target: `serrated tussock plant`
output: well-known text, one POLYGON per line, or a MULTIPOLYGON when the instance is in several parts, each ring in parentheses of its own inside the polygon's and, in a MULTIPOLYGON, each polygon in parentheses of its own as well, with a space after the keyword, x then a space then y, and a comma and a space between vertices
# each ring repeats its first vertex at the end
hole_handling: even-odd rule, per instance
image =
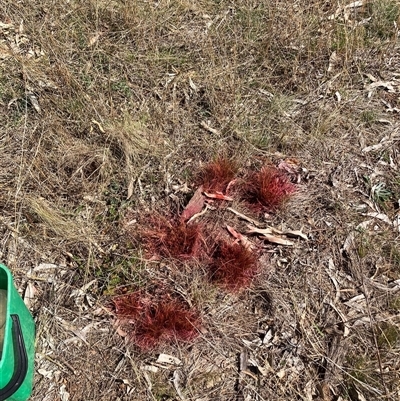
POLYGON ((217 285, 230 292, 238 292, 249 285, 257 272, 257 257, 252 251, 237 243, 232 243, 225 241, 219 241, 215 247, 211 255, 211 260, 208 266, 210 280, 217 285))
POLYGON ((201 251, 202 233, 203 229, 201 224, 193 223, 188 224, 179 219, 173 218, 168 218, 159 214, 153 214, 144 219, 139 230, 142 243, 146 252, 152 256, 167 258, 184 259, 182 260, 198 257, 201 251))
POLYGON ((244 180, 241 186, 241 196, 253 209, 273 211, 283 206, 287 201, 297 190, 296 185, 292 183, 286 173, 272 166, 264 166, 260 171, 250 173, 246 180, 244 180))
POLYGON ((197 175, 196 183, 199 187, 201 184, 206 192, 225 192, 229 184, 235 177, 237 173, 238 169, 237 164, 232 160, 225 157, 218 157, 215 161, 205 164, 200 170, 197 175))
POLYGON ((198 312, 190 307, 182 300, 175 298, 167 293, 159 294, 155 296, 139 291, 133 293, 117 297, 113 301, 116 315, 128 329, 129 338, 140 348, 146 350, 151 349, 159 345, 171 343, 178 341, 189 342, 193 340, 198 336, 201 325, 201 321, 198 312))

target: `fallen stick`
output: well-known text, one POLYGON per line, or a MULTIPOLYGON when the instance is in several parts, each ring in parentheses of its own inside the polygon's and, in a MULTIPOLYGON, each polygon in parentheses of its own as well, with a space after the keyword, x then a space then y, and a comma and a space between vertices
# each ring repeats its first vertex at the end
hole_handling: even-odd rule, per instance
POLYGON ((226 209, 230 211, 233 213, 241 219, 246 221, 258 227, 262 225, 262 223, 258 222, 258 221, 251 218, 241 213, 230 207, 229 207, 226 209))

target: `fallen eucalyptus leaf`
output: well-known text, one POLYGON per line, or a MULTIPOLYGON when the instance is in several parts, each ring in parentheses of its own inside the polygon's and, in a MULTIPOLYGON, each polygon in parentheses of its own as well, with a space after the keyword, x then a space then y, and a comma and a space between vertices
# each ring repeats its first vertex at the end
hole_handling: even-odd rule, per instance
POLYGON ((249 231, 247 231, 247 234, 259 234, 263 235, 267 234, 281 234, 283 233, 278 230, 275 230, 271 227, 264 228, 264 229, 253 227, 249 225, 246 226, 249 228, 249 231))
POLYGON ((196 191, 183 211, 181 215, 181 220, 186 221, 190 219, 195 215, 201 212, 203 208, 205 201, 205 199, 202 193, 203 192, 203 188, 201 185, 196 191))
POLYGON ((209 198, 213 199, 229 201, 233 201, 233 198, 229 196, 223 194, 219 192, 213 193, 211 193, 203 192, 206 197, 209 198))
POLYGON ((172 381, 174 385, 175 390, 179 397, 182 401, 186 400, 186 399, 183 394, 181 388, 182 377, 182 373, 178 370, 175 370, 173 374, 173 377, 172 381))
POLYGON ((155 373, 157 373, 159 369, 157 366, 149 365, 143 365, 145 366, 141 366, 140 369, 143 370, 155 373))
POLYGON ((300 230, 286 230, 288 231, 284 231, 283 234, 288 236, 291 237, 299 237, 305 240, 308 240, 308 238, 306 234, 305 234, 300 230))
POLYGON ((29 91, 28 90, 27 95, 33 107, 38 114, 41 114, 41 108, 38 101, 37 97, 33 92, 29 91))
POLYGON ((241 242, 244 247, 248 249, 252 249, 256 247, 255 246, 252 242, 248 240, 248 238, 243 235, 239 233, 232 227, 228 225, 226 227, 229 233, 235 238, 241 242))
POLYGON ((362 214, 363 216, 374 217, 374 218, 382 221, 390 225, 392 225, 392 223, 391 221, 386 214, 374 212, 370 212, 368 213, 364 213, 362 214))
POLYGON ((241 213, 230 207, 229 207, 226 209, 230 211, 233 213, 241 219, 246 221, 258 227, 262 225, 262 223, 258 222, 258 221, 251 218, 241 213))

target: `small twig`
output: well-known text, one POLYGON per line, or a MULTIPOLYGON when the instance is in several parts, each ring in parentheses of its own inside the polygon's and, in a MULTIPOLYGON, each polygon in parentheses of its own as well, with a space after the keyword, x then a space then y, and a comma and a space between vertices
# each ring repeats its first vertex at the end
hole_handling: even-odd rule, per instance
POLYGON ((204 121, 203 120, 200 124, 203 128, 212 133, 218 136, 221 136, 221 133, 217 130, 211 127, 204 121))
POLYGON ((262 226, 263 225, 262 223, 247 216, 230 207, 227 208, 227 209, 236 215, 241 219, 253 224, 254 225, 258 227, 262 226))
POLYGON ((215 210, 215 208, 211 207, 208 205, 206 205, 204 209, 200 212, 193 215, 187 222, 187 224, 191 223, 193 221, 203 215, 209 210, 215 210))
POLYGON ((63 369, 66 367, 74 374, 76 375, 77 373, 73 367, 67 362, 64 359, 63 363, 61 363, 55 360, 49 356, 45 354, 38 354, 40 355, 62 369, 63 369))
POLYGON ((11 231, 15 233, 16 234, 20 235, 20 232, 9 224, 9 223, 6 222, 3 217, 0 216, 0 223, 1 223, 7 228, 11 231))

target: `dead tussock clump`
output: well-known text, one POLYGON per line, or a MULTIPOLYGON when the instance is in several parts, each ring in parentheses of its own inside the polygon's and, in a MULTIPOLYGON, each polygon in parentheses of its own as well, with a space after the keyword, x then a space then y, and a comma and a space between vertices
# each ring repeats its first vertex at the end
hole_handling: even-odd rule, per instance
POLYGON ((136 166, 138 157, 144 155, 158 157, 162 157, 163 145, 162 140, 164 139, 162 133, 158 132, 153 132, 148 129, 139 118, 136 118, 126 113, 116 121, 111 121, 104 125, 104 131, 109 135, 110 149, 115 157, 119 159, 124 159, 128 172, 132 173, 132 169, 136 166))
POLYGON ((238 292, 249 286, 257 271, 258 266, 257 261, 257 256, 252 252, 241 245, 236 243, 230 243, 225 241, 221 241, 216 246, 211 255, 212 259, 208 266, 210 280, 221 287, 230 292, 238 292))
POLYGON ((39 219, 45 230, 49 230, 60 237, 69 240, 74 240, 85 239, 85 235, 78 223, 70 219, 67 219, 60 211, 45 200, 41 198, 27 198, 27 201, 31 209, 39 219))
POLYGON ((149 350, 163 344, 173 343, 177 341, 189 342, 194 340, 198 336, 201 325, 200 318, 198 312, 188 307, 188 305, 181 300, 174 298, 169 294, 164 292, 155 296, 139 291, 134 293, 118 297, 113 300, 117 317, 124 322, 124 328, 127 327, 128 333, 132 341, 140 348, 144 350, 149 350), (129 328, 126 323, 134 326, 129 328))
POLYGON ((201 167, 196 179, 196 185, 198 186, 203 185, 204 191, 215 192, 225 192, 229 183, 234 179, 237 173, 238 169, 236 162, 232 160, 225 157, 218 157, 215 161, 208 163, 201 167))
POLYGON ((92 149, 77 141, 76 140, 74 145, 68 148, 60 147, 60 151, 62 150, 66 151, 58 160, 58 173, 64 172, 68 181, 67 184, 71 183, 78 178, 83 182, 88 189, 92 186, 100 187, 103 183, 108 181, 109 174, 112 169, 110 156, 107 148, 94 148, 92 149))
POLYGON ((152 257, 156 257, 180 259, 184 260, 194 258, 201 256, 201 245, 203 238, 203 228, 201 224, 195 223, 191 223, 187 224, 177 218, 168 218, 157 213, 153 213, 142 220, 139 229, 139 238, 147 254, 152 257))
POLYGON ((135 329, 134 340, 137 345, 144 349, 151 348, 163 342, 169 342, 181 341, 188 342, 193 340, 198 336, 200 324, 197 312, 190 310, 180 302, 175 300, 171 300, 166 302, 161 302, 150 308, 149 312, 144 315, 135 329))
POLYGON ((241 196, 254 210, 264 210, 273 211, 283 206, 296 191, 297 187, 293 184, 285 173, 272 166, 265 166, 258 172, 250 173, 249 175, 241 185, 241 196))

